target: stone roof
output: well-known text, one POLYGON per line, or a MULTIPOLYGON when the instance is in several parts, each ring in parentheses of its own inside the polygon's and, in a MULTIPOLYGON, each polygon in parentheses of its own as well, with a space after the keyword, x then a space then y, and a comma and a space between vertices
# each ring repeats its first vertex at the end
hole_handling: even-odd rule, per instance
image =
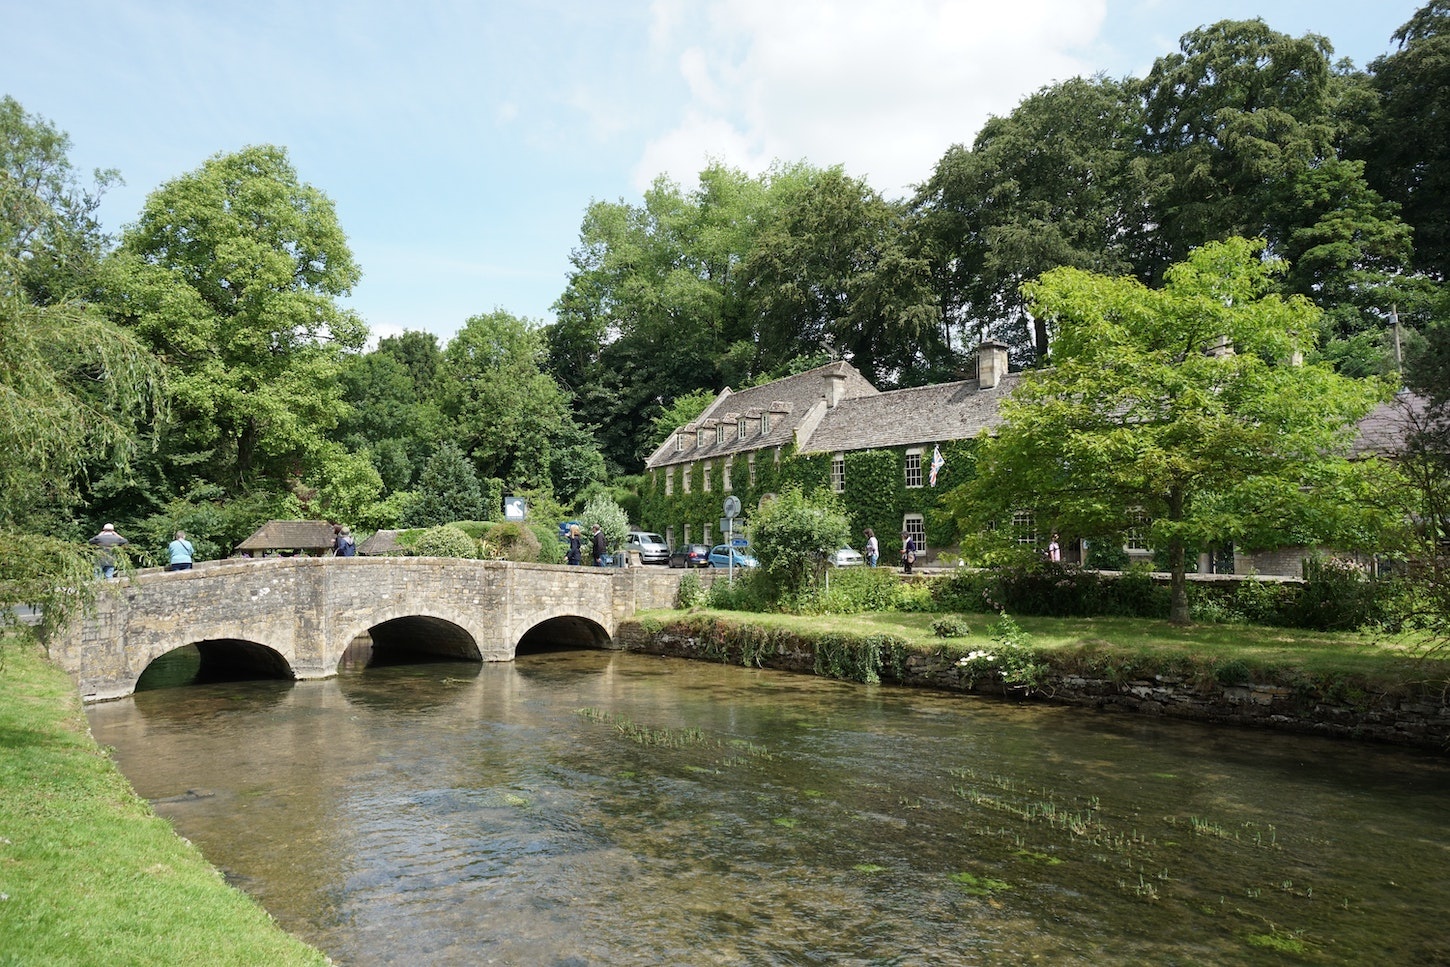
POLYGON ((1351 456, 1357 458, 1373 456, 1394 456, 1403 451, 1407 439, 1417 426, 1425 424, 1429 407, 1428 400, 1407 390, 1401 390, 1392 400, 1378 404, 1356 424, 1357 436, 1351 447, 1351 456))
POLYGON ((676 452, 676 434, 672 434, 647 458, 646 467, 653 468, 785 445, 794 441, 796 429, 804 423, 814 407, 819 404, 824 408, 828 377, 840 377, 842 402, 876 395, 880 392, 853 367, 843 362, 835 362, 795 375, 739 391, 723 390, 695 422, 684 427, 684 447, 676 452), (756 421, 754 425, 748 425, 746 438, 740 440, 736 423, 726 423, 725 440, 718 442, 715 430, 725 415, 743 413, 746 419, 756 421), (762 412, 770 415, 770 429, 762 435, 758 422, 762 412), (698 442, 698 429, 708 429, 704 445, 698 442))
POLYGON ((331 549, 334 541, 333 524, 326 521, 296 521, 272 520, 265 524, 237 546, 237 550, 246 552, 280 550, 318 551, 331 549))
POLYGON ((378 530, 359 545, 357 549, 359 555, 366 556, 385 556, 391 554, 407 554, 406 550, 398 544, 397 538, 404 531, 393 529, 391 530, 378 530))
POLYGON ((981 390, 976 379, 895 390, 843 401, 825 413, 816 429, 800 448, 803 453, 833 452, 927 444, 972 438, 998 424, 1000 403, 1021 381, 1021 373, 1002 376, 995 389, 981 390))

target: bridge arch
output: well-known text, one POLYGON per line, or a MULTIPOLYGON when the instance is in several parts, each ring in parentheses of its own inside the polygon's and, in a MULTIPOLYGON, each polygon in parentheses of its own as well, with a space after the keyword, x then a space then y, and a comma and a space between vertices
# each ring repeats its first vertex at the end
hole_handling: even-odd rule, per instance
POLYGON ((611 625, 605 617, 588 609, 574 608, 560 608, 529 615, 526 626, 514 644, 513 655, 526 654, 560 647, 606 649, 612 647, 611 625))
POLYGON ((471 631, 455 620, 432 614, 401 614, 370 623, 343 641, 344 651, 365 635, 371 644, 369 664, 394 664, 410 661, 468 661, 481 662, 483 658, 477 639, 471 631))
POLYGON ((194 641, 161 650, 150 659, 137 675, 134 688, 161 687, 186 684, 264 679, 295 680, 296 676, 287 658, 277 650, 264 644, 243 638, 221 637, 194 641))

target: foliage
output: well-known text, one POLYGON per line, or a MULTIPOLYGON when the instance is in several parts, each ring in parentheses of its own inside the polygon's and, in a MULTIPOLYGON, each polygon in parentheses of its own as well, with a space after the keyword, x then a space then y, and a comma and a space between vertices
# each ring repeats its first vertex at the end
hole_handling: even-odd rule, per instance
POLYGON ((846 544, 849 534, 849 525, 835 495, 822 491, 808 497, 798 488, 791 488, 763 505, 755 518, 752 529, 752 549, 779 593, 783 595, 798 595, 808 583, 823 574, 827 555, 846 544))
POLYGON ((1297 363, 1314 340, 1316 311, 1305 301, 1266 294, 1275 263, 1257 257, 1263 245, 1239 239, 1205 246, 1168 271, 1164 288, 1151 291, 1133 279, 1109 279, 1072 269, 1056 269, 1028 288, 1037 313, 1049 319, 1055 331, 1051 369, 1034 372, 1001 404, 1004 421, 995 436, 979 441, 977 477, 954 494, 958 517, 978 530, 1026 507, 1042 525, 1083 534, 1125 531, 1135 511, 1149 517, 1149 545, 1167 550, 1173 579, 1172 619, 1188 621, 1185 548, 1230 539, 1245 547, 1325 543, 1372 550, 1391 528, 1393 516, 1374 494, 1386 471, 1378 462, 1345 460, 1356 422, 1384 392, 1380 386, 1341 378, 1324 366, 1297 363), (1221 338, 1233 349, 1227 354, 1209 352, 1221 338))
POLYGON ((623 509, 608 496, 600 495, 587 501, 579 517, 586 541, 592 533, 593 526, 597 524, 605 538, 606 549, 613 552, 623 548, 629 532, 629 520, 623 509))
POLYGON ((896 666, 905 659, 906 643, 896 636, 875 634, 860 636, 827 632, 819 635, 814 642, 814 673, 842 680, 873 684, 880 683, 883 668, 896 666))
MULTIPOLYGON (((533 530, 523 522, 515 521, 504 521, 489 525, 486 532, 486 540, 498 559, 525 562, 539 562, 544 544, 533 530)), ((557 539, 550 537, 551 543, 557 543, 557 539)))
POLYGON ((449 525, 441 525, 425 529, 413 539, 410 546, 415 555, 425 557, 439 557, 472 559, 480 556, 479 542, 457 526, 449 525))
POLYGON ((734 582, 716 578, 705 593, 705 604, 710 608, 735 611, 764 612, 776 609, 776 602, 772 593, 774 589, 763 573, 758 570, 737 569, 734 582))
POLYGON ((960 675, 973 685, 983 680, 999 681, 1008 689, 1018 689, 1029 695, 1042 688, 1052 672, 1050 665, 1035 654, 1031 647, 1032 636, 1023 630, 1007 612, 1003 611, 988 633, 994 643, 991 649, 975 649, 955 662, 960 675))
POLYGON ((677 588, 675 607, 682 609, 690 609, 702 603, 705 598, 705 591, 702 587, 699 576, 693 571, 688 571, 682 577, 677 588))
POLYGON ((433 454, 419 479, 418 500, 407 523, 416 526, 436 526, 459 520, 471 520, 485 517, 479 481, 474 468, 460 448, 452 442, 444 442, 433 454))
POLYGON ((948 638, 963 637, 970 633, 970 627, 964 618, 959 615, 945 615, 933 621, 931 626, 933 634, 942 638, 948 638))
POLYGON ((175 491, 200 478, 236 494, 257 485, 284 490, 293 475, 317 464, 323 438, 346 412, 339 380, 342 350, 361 348, 367 330, 359 318, 336 301, 348 295, 360 276, 331 202, 321 191, 300 181, 284 150, 273 146, 256 146, 212 157, 199 168, 154 190, 105 268, 101 297, 108 310, 167 363, 173 416, 160 439, 161 472, 175 491))

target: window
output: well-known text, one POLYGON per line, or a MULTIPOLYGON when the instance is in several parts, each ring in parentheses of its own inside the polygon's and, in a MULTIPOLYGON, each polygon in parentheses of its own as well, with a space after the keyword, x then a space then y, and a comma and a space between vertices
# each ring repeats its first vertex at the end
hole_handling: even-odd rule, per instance
POLYGON ((740 441, 746 439, 747 433, 747 421, 743 416, 737 423, 738 431, 737 437, 740 441))
POLYGON ((1140 509, 1135 509, 1129 513, 1128 518, 1129 525, 1124 537, 1124 547, 1128 550, 1148 551, 1152 549, 1147 542, 1147 527, 1149 522, 1146 514, 1140 509))
POLYGON ((723 464, 722 473, 722 489, 728 493, 732 488, 732 484, 731 475, 733 458, 726 458, 723 464))
POLYGON ((726 428, 724 423, 722 423, 717 425, 716 440, 717 444, 724 444, 726 437, 726 428))
POLYGON ((689 494, 691 491, 691 477, 692 465, 683 465, 681 468, 681 489, 684 494, 689 494))
POLYGON ((702 484, 702 491, 709 493, 712 489, 712 465, 710 461, 706 461, 703 465, 702 484))
POLYGON ((845 470, 844 453, 837 453, 832 456, 830 473, 831 477, 831 489, 838 494, 844 492, 844 484, 845 470))
POLYGON ((691 543, 691 526, 687 524, 683 526, 684 542, 687 545, 691 543))
POLYGON ((768 434, 770 430, 770 414, 766 412, 761 415, 761 431, 762 435, 768 434))
POLYGON ((666 527, 666 542, 669 547, 673 548, 676 546, 674 538, 674 527, 671 525, 666 527))
POLYGON ((756 472, 755 453, 750 453, 747 457, 747 464, 749 485, 753 488, 756 483, 756 472))
POLYGON ((908 513, 903 516, 902 530, 909 535, 915 545, 918 561, 924 561, 926 548, 924 524, 924 517, 918 513, 908 513))
POLYGON ((1028 546, 1035 546, 1038 542, 1034 514, 1029 510, 1014 511, 1012 521, 1013 533, 1018 544, 1028 546))
POLYGON ((664 470, 664 489, 666 497, 673 495, 674 467, 666 467, 664 470))
POLYGON ((684 435, 682 431, 677 431, 675 438, 675 451, 678 453, 683 451, 684 445, 684 435))
POLYGON ((703 525, 702 543, 708 546, 712 544, 711 533, 711 525, 707 523, 703 525))
POLYGON ((707 432, 704 428, 697 430, 697 437, 696 446, 703 448, 706 444, 706 436, 707 432))
POLYGON ((921 460, 923 452, 919 449, 905 451, 905 487, 910 488, 921 488, 923 483, 921 460))

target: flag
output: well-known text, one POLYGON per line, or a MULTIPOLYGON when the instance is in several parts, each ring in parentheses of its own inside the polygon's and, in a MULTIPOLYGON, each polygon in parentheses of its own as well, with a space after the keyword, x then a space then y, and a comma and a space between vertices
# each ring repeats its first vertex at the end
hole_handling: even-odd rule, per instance
POLYGON ((940 452, 939 445, 934 445, 933 453, 930 468, 929 478, 930 486, 934 487, 936 484, 939 470, 945 465, 945 461, 940 452))

